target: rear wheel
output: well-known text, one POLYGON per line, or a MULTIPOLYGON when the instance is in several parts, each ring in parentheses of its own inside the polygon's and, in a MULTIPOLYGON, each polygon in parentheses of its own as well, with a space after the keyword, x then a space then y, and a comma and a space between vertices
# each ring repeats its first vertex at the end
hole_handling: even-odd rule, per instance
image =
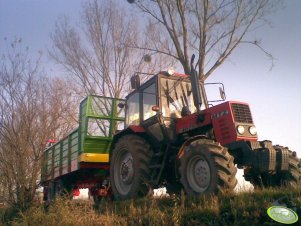
POLYGON ((233 190, 237 183, 237 181, 235 177, 237 170, 233 162, 233 157, 228 153, 227 149, 211 140, 199 140, 191 143, 187 149, 184 155, 180 160, 180 165, 179 169, 180 177, 181 184, 182 184, 186 193, 190 196, 198 197, 201 194, 215 193, 219 191, 233 190))
POLYGON ((133 198, 140 197, 144 196, 148 194, 150 189, 148 182, 150 178, 150 172, 149 165, 151 158, 153 152, 148 143, 142 138, 138 136, 134 135, 126 135, 118 140, 113 150, 111 161, 110 172, 110 179, 112 187, 113 194, 115 199, 120 200, 128 199, 133 198))

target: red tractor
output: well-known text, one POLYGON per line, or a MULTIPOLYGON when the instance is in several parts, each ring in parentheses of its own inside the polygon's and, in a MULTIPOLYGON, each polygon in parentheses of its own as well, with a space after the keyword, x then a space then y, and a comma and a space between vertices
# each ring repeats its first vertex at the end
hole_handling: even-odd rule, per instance
MULTIPOLYGON (((190 196, 197 196, 204 194, 213 193, 224 190, 232 190, 237 184, 236 174, 237 168, 244 169, 244 177, 256 187, 263 187, 288 185, 296 188, 300 183, 301 171, 299 167, 299 160, 294 152, 283 146, 273 145, 271 141, 258 141, 256 129, 254 125, 250 109, 248 103, 229 101, 213 106, 209 105, 207 100, 203 82, 199 81, 193 66, 193 56, 191 63, 192 72, 189 76, 175 73, 160 72, 140 86, 139 75, 132 76, 131 81, 133 91, 126 98, 126 103, 118 106, 126 110, 125 129, 114 135, 110 153, 110 181, 114 197, 118 200, 133 198, 146 195, 155 188, 166 187, 168 193, 177 193, 182 189, 190 196)), ((220 89, 222 99, 225 99, 223 85, 220 89)))

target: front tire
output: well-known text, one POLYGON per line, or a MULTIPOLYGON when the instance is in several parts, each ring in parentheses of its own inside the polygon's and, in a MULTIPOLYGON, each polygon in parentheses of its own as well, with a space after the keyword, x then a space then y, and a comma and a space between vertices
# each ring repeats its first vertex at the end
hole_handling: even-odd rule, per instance
MULTIPOLYGON (((295 189, 301 186, 301 170, 299 161, 300 161, 295 152, 290 151, 288 148, 281 146, 277 145, 272 147, 278 152, 280 152, 283 150, 287 152, 288 154, 287 160, 288 168, 287 170, 282 170, 277 169, 273 172, 261 173, 257 173, 254 169, 250 167, 245 170, 245 176, 246 180, 251 182, 255 188, 260 188, 279 187, 283 186, 288 187, 295 189)), ((277 162, 277 166, 281 165, 282 159, 278 157, 277 162)))
POLYGON ((190 196, 197 197, 201 194, 206 194, 215 193, 219 191, 233 190, 237 183, 237 179, 235 177, 237 170, 233 162, 234 158, 229 154, 226 148, 211 140, 199 140, 191 143, 187 149, 184 155, 180 160, 180 165, 179 169, 180 177, 181 184, 182 184, 186 193, 190 196))
POLYGON ((150 162, 153 152, 150 146, 147 141, 140 137, 135 135, 126 135, 119 139, 115 146, 111 157, 110 174, 110 179, 112 187, 113 195, 116 200, 122 200, 134 198, 138 197, 142 197, 148 194, 150 187, 148 184, 150 177, 150 171, 149 166, 150 162))
POLYGON ((296 152, 293 152, 289 150, 286 148, 279 146, 274 146, 275 151, 276 150, 282 148, 283 150, 283 148, 288 150, 288 157, 289 155, 288 164, 288 169, 287 171, 279 172, 276 175, 277 179, 280 179, 280 183, 277 184, 277 186, 281 185, 286 186, 288 186, 292 188, 298 188, 301 184, 301 170, 299 165, 299 161, 300 161, 296 154, 296 152))

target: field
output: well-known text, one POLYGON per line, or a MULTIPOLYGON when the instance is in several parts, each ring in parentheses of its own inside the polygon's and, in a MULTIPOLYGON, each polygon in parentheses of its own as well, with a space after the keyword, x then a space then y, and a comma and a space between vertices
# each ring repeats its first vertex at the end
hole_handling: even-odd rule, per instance
MULTIPOLYGON (((105 202, 98 208, 94 207, 91 201, 59 199, 46 208, 36 205, 24 212, 18 212, 8 209, 1 209, 1 221, 3 225, 24 226, 30 226, 43 225, 47 226, 68 225, 166 225, 245 225, 280 225, 268 217, 267 210, 272 204, 276 200, 282 197, 286 197, 284 200, 288 207, 297 207, 296 211, 301 217, 301 190, 291 190, 283 188, 281 189, 272 189, 260 190, 252 192, 246 192, 223 194, 216 196, 204 196, 197 200, 193 200, 189 199, 183 195, 179 197, 164 197, 148 198, 118 202, 105 202)), ((300 219, 295 225, 301 225, 300 219)))

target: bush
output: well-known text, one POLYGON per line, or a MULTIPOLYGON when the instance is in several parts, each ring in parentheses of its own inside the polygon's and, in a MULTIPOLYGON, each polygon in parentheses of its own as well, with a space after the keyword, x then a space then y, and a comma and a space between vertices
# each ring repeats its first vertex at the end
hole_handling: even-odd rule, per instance
MULTIPOLYGON (((202 196, 197 200, 189 199, 184 196, 178 197, 177 196, 157 198, 149 198, 116 202, 104 202, 100 208, 95 208, 91 202, 82 200, 58 199, 46 208, 39 206, 34 206, 24 212, 17 213, 12 211, 10 217, 5 218, 11 220, 17 216, 10 224, 16 226, 44 225, 50 226, 65 225, 69 226, 76 225, 157 225, 233 225, 279 225, 267 216, 266 212, 275 200, 281 197, 287 196, 289 201, 288 206, 301 207, 301 190, 287 190, 283 189, 270 189, 251 192, 244 192, 237 194, 232 193, 215 196, 202 196)), ((297 208, 297 213, 301 218, 301 209, 297 208)))

